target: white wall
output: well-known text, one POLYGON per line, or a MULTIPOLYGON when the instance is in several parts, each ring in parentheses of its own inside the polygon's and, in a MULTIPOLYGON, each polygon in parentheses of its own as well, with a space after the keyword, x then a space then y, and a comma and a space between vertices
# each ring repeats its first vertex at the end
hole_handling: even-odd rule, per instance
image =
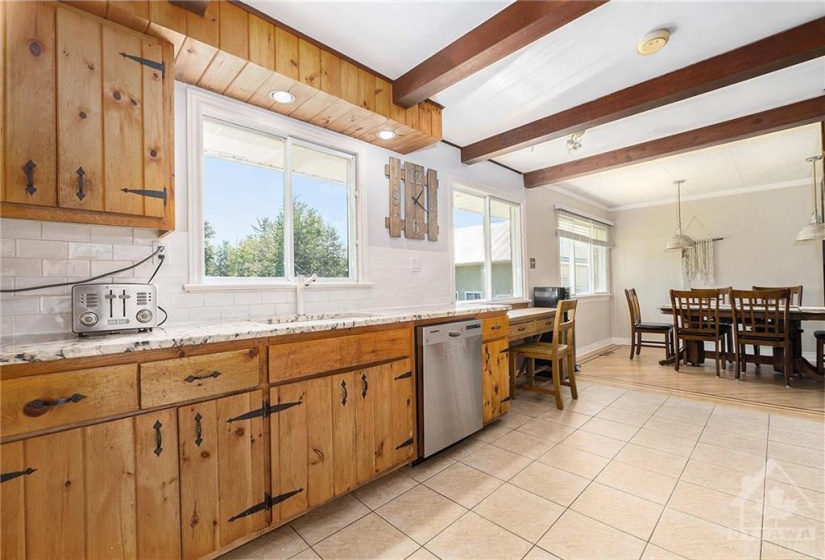
MULTIPOLYGON (((746 289, 754 285, 779 286, 800 284, 804 286, 803 304, 823 306, 823 276, 822 249, 820 243, 794 244, 798 232, 809 219, 812 208, 809 187, 793 187, 781 189, 755 191, 722 197, 682 201, 682 222, 686 225, 695 215, 712 237, 725 238, 715 244, 715 279, 712 286, 730 286, 746 289)), ((669 289, 681 287, 680 252, 663 250, 675 230, 676 212, 675 204, 611 212, 616 236, 612 257, 614 302, 614 334, 624 340, 630 337, 629 314, 622 290, 633 287, 638 291, 644 321, 670 321, 658 312, 658 306, 669 302, 669 289)), ((823 326, 813 322, 804 324, 803 349, 808 352, 814 351, 813 330, 823 326)), ((701 228, 694 226, 687 232, 696 239, 707 237, 701 228)))
MULTIPOLYGON (((461 165, 459 150, 442 143, 405 156, 329 132, 330 136, 357 143, 364 156, 359 163, 364 169, 366 256, 367 279, 372 283, 371 287, 332 289, 316 283, 307 290, 307 312, 336 312, 371 308, 452 303, 453 297, 450 254, 452 218, 449 212, 452 180, 459 179, 488 187, 491 192, 515 201, 524 200, 521 176, 489 163, 481 163, 470 166, 461 165), (440 236, 437 242, 390 238, 383 219, 388 213, 388 188, 383 169, 391 155, 439 171, 440 236), (410 272, 411 257, 419 258, 421 266, 420 272, 410 272)), ((152 252, 152 242, 159 238, 154 230, 3 219, 0 223, 1 282, 4 289, 81 279, 134 263, 152 252)), ((186 292, 182 286, 188 282, 189 243, 187 210, 186 129, 186 86, 176 83, 176 230, 162 240, 169 246, 168 259, 155 281, 158 285, 160 304, 170 312, 169 324, 198 320, 213 320, 261 317, 295 312, 295 294, 293 290, 245 290, 214 292, 186 292)), ((49 290, 0 296, 0 332, 4 335, 70 331, 70 288, 53 288, 49 290)), ((148 262, 134 271, 111 279, 115 281, 139 282, 147 280, 153 268, 148 262)), ((272 118, 291 127, 317 134, 318 128, 261 110, 262 118, 272 118)))
MULTIPOLYGON (((559 244, 556 232, 555 206, 560 205, 604 219, 609 219, 609 214, 606 208, 567 195, 550 188, 543 188, 526 189, 525 211, 526 217, 526 267, 528 274, 528 297, 532 297, 532 289, 537 286, 560 286, 559 244), (531 257, 536 259, 536 269, 529 269, 529 261, 531 257)), ((612 305, 610 296, 580 297, 577 312, 577 324, 576 328, 577 346, 585 349, 610 344, 612 337, 612 305)))

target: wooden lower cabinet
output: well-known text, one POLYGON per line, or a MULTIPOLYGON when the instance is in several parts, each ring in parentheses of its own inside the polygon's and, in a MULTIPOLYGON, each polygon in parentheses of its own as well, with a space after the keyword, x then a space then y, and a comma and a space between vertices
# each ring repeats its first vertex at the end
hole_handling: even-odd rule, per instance
POLYGON ((153 558, 178 556, 179 536, 169 528, 179 526, 177 432, 174 410, 168 410, 28 439, 3 445, 0 451, 0 511, 2 519, 2 558, 153 558))
POLYGON ((244 419, 237 419, 253 411, 260 411, 263 399, 260 390, 217 399, 178 408, 180 464, 180 490, 182 558, 187 559, 200 558, 254 532, 265 528, 270 521, 265 507, 241 516, 264 499, 265 491, 263 420, 261 416, 244 419))
POLYGON ((497 418, 508 412, 510 405, 509 399, 510 395, 508 338, 483 343, 482 350, 483 377, 482 381, 483 419, 485 423, 497 418))
POLYGON ((414 452, 414 389, 410 360, 405 359, 361 370, 275 387, 270 390, 271 478, 273 502, 273 523, 294 517, 308 509, 346 492, 380 474, 411 460, 414 452))

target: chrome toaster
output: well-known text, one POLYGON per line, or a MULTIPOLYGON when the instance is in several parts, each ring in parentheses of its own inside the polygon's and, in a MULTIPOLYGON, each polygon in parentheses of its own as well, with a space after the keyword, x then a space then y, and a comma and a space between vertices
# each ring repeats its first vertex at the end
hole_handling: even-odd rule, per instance
POLYGON ((157 288, 152 284, 124 283, 111 284, 80 284, 72 287, 72 331, 81 334, 129 330, 130 329, 149 330, 158 325, 157 288))

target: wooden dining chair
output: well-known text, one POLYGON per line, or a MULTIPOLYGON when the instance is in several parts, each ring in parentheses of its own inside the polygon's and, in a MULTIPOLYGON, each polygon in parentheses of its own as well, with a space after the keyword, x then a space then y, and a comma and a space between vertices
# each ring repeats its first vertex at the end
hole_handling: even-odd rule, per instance
MULTIPOLYGON (((724 338, 719 328, 719 308, 721 295, 719 289, 698 289, 694 290, 671 290, 670 294, 673 312, 674 332, 677 348, 681 348, 681 344, 690 342, 701 344, 708 342, 713 342, 716 353, 716 376, 720 377, 720 358, 724 350, 724 338)), ((687 364, 687 349, 680 349, 682 360, 687 364)), ((675 370, 679 372, 680 360, 678 355, 675 361, 675 370)))
MULTIPOLYGON (((719 328, 720 332, 720 336, 724 336, 725 348, 725 355, 728 363, 733 363, 735 359, 734 347, 733 326, 731 319, 720 318, 719 328)), ((718 288, 711 288, 719 291, 720 295, 720 305, 725 305, 729 306, 731 301, 730 294, 733 286, 718 288)), ((691 291, 697 290, 697 288, 692 288, 691 291)))
POLYGON ((792 339, 790 329, 789 310, 791 297, 789 288, 749 290, 732 290, 732 309, 736 333, 736 379, 740 379, 740 374, 745 371, 747 356, 745 352, 745 345, 757 347, 766 346, 783 349, 784 374, 786 386, 790 386, 790 382, 793 370, 792 339))
POLYGON ((628 304, 631 324, 631 342, 630 359, 633 359, 634 355, 638 356, 642 346, 655 347, 664 347, 666 351, 666 359, 674 354, 673 329, 673 325, 668 323, 664 323, 642 322, 640 307, 636 289, 630 289, 625 289, 625 293, 628 304), (642 338, 646 334, 664 336, 664 340, 651 340, 642 338))
POLYGON ((533 342, 512 347, 510 351, 514 359, 523 358, 528 361, 528 385, 520 386, 524 390, 543 394, 554 395, 558 410, 564 408, 561 392, 561 385, 569 386, 573 400, 578 398, 575 377, 575 323, 577 300, 560 300, 556 311, 552 342, 533 342), (553 391, 535 385, 535 359, 546 360, 552 362, 553 391), (562 380, 563 371, 562 366, 562 361, 566 362, 567 381, 562 380))
POLYGON ((816 364, 818 375, 825 375, 825 330, 817 330, 813 332, 816 342, 816 364))
POLYGON ((753 286, 752 289, 755 290, 769 290, 788 289, 790 293, 790 306, 802 306, 803 286, 801 285, 796 286, 783 286, 765 287, 753 286))

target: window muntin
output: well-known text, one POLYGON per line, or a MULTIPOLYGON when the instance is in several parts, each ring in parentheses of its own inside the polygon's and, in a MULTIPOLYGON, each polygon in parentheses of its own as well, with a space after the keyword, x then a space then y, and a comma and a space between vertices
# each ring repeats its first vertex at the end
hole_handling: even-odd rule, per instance
POLYGON ((510 299, 520 297, 522 288, 520 258, 520 205, 504 201, 487 195, 455 189, 454 194, 453 214, 454 242, 455 290, 457 301, 510 299))
POLYGON ((557 208, 557 235, 559 239, 560 279, 562 286, 569 288, 573 295, 582 295, 607 293, 608 263, 608 251, 612 243, 612 227, 608 224, 563 210, 557 208))
POLYGON ((322 278, 355 279, 355 159, 353 155, 288 137, 274 135, 204 116, 203 123, 202 184, 203 238, 204 247, 202 275, 209 282, 225 282, 227 278, 274 281, 315 274, 322 278))

